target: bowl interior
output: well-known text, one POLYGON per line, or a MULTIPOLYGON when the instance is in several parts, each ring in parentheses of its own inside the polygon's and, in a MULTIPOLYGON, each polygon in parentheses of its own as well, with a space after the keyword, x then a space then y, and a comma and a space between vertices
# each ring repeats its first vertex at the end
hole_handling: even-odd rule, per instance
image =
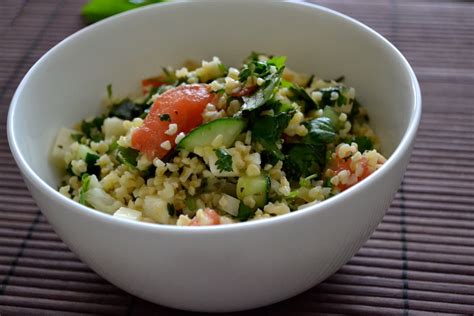
POLYGON ((289 67, 299 72, 313 73, 322 78, 334 78, 344 75, 347 84, 356 88, 358 100, 368 109, 372 124, 380 138, 384 154, 390 155, 400 142, 415 112, 415 92, 409 66, 397 51, 378 35, 362 25, 333 12, 313 6, 290 2, 214 2, 200 1, 196 2, 158 5, 130 12, 94 25, 83 30, 64 41, 47 53, 33 68, 24 79, 13 100, 10 121, 10 136, 24 160, 40 178, 54 188, 58 185, 57 173, 50 163, 48 157, 57 131, 63 126, 69 127, 84 118, 98 114, 103 110, 99 103, 106 94, 106 86, 111 83, 115 95, 122 96, 138 90, 140 79, 158 74, 164 65, 180 66, 185 59, 201 60, 219 56, 225 64, 238 66, 252 50, 287 56, 289 67))

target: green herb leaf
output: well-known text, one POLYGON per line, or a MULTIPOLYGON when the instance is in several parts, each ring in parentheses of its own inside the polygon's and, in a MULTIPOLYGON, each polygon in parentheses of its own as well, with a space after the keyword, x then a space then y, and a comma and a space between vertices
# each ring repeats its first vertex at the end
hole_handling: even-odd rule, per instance
POLYGON ((132 148, 128 147, 126 147, 118 146, 116 150, 116 156, 118 161, 130 167, 136 167, 137 163, 137 158, 139 153, 140 152, 132 148))
POLYGON ((185 202, 186 206, 189 211, 196 211, 197 209, 197 205, 196 200, 195 198, 191 196, 187 196, 185 200, 185 202))
POLYGON ((273 65, 279 70, 285 67, 286 59, 287 59, 286 56, 277 56, 270 58, 267 62, 267 64, 273 65))
POLYGON ((147 5, 155 3, 163 2, 167 0, 91 0, 83 7, 81 12, 84 17, 88 23, 92 23, 116 14, 147 5))
POLYGON ((302 187, 310 187, 311 185, 311 180, 315 179, 319 175, 315 174, 313 174, 305 178, 301 178, 299 182, 299 185, 302 187))
POLYGON ((283 131, 287 126, 293 115, 293 112, 283 112, 273 116, 258 116, 252 123, 250 128, 253 140, 261 144, 264 148, 268 157, 265 159, 271 162, 275 162, 279 160, 283 160, 284 156, 277 144, 281 143, 281 135, 283 131))
POLYGON ((108 84, 107 87, 107 93, 109 101, 111 99, 112 99, 113 94, 112 89, 112 84, 108 84))
POLYGON ((322 98, 320 102, 321 108, 325 106, 334 106, 336 105, 341 106, 345 104, 347 100, 343 93, 346 88, 342 87, 331 87, 327 88, 324 88, 319 90, 322 94, 322 98), (338 94, 338 98, 336 100, 332 100, 332 93, 336 93, 338 94))
POLYGON ((371 150, 374 148, 373 143, 371 139, 365 136, 357 136, 354 138, 354 142, 357 143, 358 147, 358 150, 362 153, 367 150, 371 150))
POLYGON ((305 106, 305 111, 308 111, 314 109, 318 109, 319 107, 318 105, 311 97, 306 91, 305 89, 297 85, 285 80, 282 80, 282 87, 284 87, 289 88, 292 93, 293 93, 293 97, 291 99, 295 100, 300 100, 304 102, 305 106))
POLYGON ((160 118, 160 121, 171 121, 170 115, 165 113, 166 114, 161 114, 159 118, 160 118))
POLYGON ((327 144, 333 142, 336 136, 336 134, 330 118, 326 117, 321 117, 304 123, 305 126, 308 130, 308 134, 303 138, 303 142, 309 144, 318 144, 323 143, 327 144))
POLYGON ((229 171, 233 171, 232 162, 232 157, 225 149, 219 148, 221 149, 216 149, 214 150, 216 154, 218 159, 216 163, 217 168, 220 172, 229 171))
POLYGON ((86 137, 91 139, 96 142, 102 140, 104 136, 103 135, 101 131, 101 127, 102 127, 104 121, 104 117, 97 117, 91 120, 86 120, 82 121, 81 126, 81 130, 86 136, 86 137))
POLYGON ((263 105, 268 101, 274 96, 274 91, 279 85, 283 69, 283 68, 274 74, 269 75, 263 84, 261 88, 257 90, 254 94, 248 97, 243 97, 244 103, 241 108, 240 112, 249 111, 255 110, 263 105))
POLYGON ((170 203, 167 204, 167 209, 170 216, 176 216, 176 210, 174 204, 170 203))
POLYGON ((117 117, 121 119, 128 120, 132 120, 137 117, 141 116, 145 111, 145 110, 149 109, 150 105, 146 103, 138 104, 127 98, 115 104, 113 104, 109 112, 108 117, 117 117))
POLYGON ((241 221, 245 221, 247 220, 254 215, 254 211, 243 203, 241 202, 240 202, 237 216, 236 217, 237 219, 241 221))
POLYGON ((296 143, 292 144, 285 144, 284 148, 285 152, 285 159, 283 163, 283 168, 287 177, 294 180, 298 180, 302 177, 305 177, 309 175, 319 173, 323 169, 326 145, 322 144, 307 144, 296 143))
POLYGON ((71 134, 70 137, 75 141, 80 143, 81 140, 83 135, 81 134, 71 134))
POLYGON ((96 163, 99 158, 101 158, 97 155, 92 153, 87 153, 85 159, 85 161, 87 165, 87 174, 91 175, 93 174, 97 176, 98 177, 100 177, 100 173, 101 169, 100 166, 97 166, 96 163))
POLYGON ((84 205, 86 205, 85 194, 89 189, 90 183, 90 175, 86 173, 87 174, 83 174, 81 179, 82 183, 82 186, 79 193, 79 202, 84 205))

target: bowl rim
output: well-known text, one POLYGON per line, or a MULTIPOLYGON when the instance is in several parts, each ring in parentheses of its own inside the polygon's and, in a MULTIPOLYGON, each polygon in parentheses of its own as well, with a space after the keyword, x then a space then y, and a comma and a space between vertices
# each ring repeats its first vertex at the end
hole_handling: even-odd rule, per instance
MULTIPOLYGON (((220 233, 227 233, 232 231, 267 227, 287 221, 293 221, 324 209, 329 209, 341 199, 352 197, 362 185, 367 185, 377 179, 382 178, 393 168, 395 164, 403 158, 405 152, 410 151, 412 142, 415 138, 421 117, 421 93, 418 81, 412 68, 406 59, 398 49, 384 37, 370 27, 355 19, 339 12, 320 5, 294 0, 265 1, 267 5, 271 2, 278 3, 286 3, 297 6, 305 6, 309 9, 319 11, 350 23, 369 34, 375 40, 392 50, 393 55, 401 61, 404 69, 410 76, 410 86, 414 96, 411 107, 412 111, 408 125, 400 141, 393 152, 381 168, 367 178, 333 197, 290 213, 260 220, 241 222, 224 225, 200 226, 199 227, 187 226, 167 225, 128 220, 113 216, 83 205, 66 197, 45 182, 29 165, 19 149, 15 135, 15 115, 20 96, 29 78, 39 65, 45 61, 51 53, 75 39, 76 36, 85 32, 90 32, 103 25, 116 22, 126 16, 138 16, 147 10, 156 10, 161 7, 182 5, 192 1, 188 0, 179 0, 173 2, 159 3, 118 14, 80 29, 67 37, 48 50, 29 70, 18 85, 10 104, 7 120, 7 134, 9 146, 14 158, 22 173, 35 187, 50 199, 55 199, 66 208, 74 212, 80 212, 82 216, 91 217, 98 221, 127 229, 139 229, 143 231, 162 232, 169 234, 178 234, 189 233, 193 234, 220 233)), ((219 2, 215 0, 202 0, 193 2, 193 6, 199 3, 219 2)), ((226 3, 219 1, 220 5, 226 3)))

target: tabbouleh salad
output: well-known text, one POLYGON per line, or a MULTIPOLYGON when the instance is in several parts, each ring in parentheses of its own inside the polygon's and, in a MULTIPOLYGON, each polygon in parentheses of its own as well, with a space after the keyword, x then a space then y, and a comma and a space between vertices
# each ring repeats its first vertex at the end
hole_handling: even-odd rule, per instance
POLYGON ((315 76, 293 72, 285 67, 286 57, 252 53, 239 69, 225 66, 217 57, 197 65, 188 61, 181 69, 164 68, 162 74, 142 81, 143 92, 139 97, 118 99, 113 96, 111 86, 107 86, 108 98, 104 115, 83 120, 73 129, 61 128, 52 151, 52 158, 66 173, 59 191, 69 198, 100 211, 131 220, 170 225, 191 226, 226 224, 266 218, 286 214, 327 199, 354 185, 374 172, 386 161, 377 151, 379 141, 370 126, 366 109, 355 99, 355 89, 344 85, 343 78, 324 80, 315 76))

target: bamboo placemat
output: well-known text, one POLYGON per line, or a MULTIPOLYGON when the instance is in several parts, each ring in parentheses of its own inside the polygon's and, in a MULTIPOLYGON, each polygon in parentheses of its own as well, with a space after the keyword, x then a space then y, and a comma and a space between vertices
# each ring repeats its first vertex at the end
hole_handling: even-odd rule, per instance
MULTIPOLYGON (((257 314, 283 314, 352 313, 397 315, 420 314, 472 314, 474 310, 474 141, 474 4, 468 1, 442 0, 372 0, 322 0, 314 2, 336 9, 359 19, 384 35, 402 51, 414 67, 422 87, 424 112, 413 155, 401 188, 382 222, 372 237, 353 259, 325 282, 290 300, 251 312, 257 314)), ((0 4, 0 298, 0 315, 48 315, 97 314, 132 315, 181 314, 176 311, 154 305, 133 297, 103 280, 77 259, 56 235, 33 201, 22 180, 8 148, 5 123, 9 103, 16 87, 27 70, 46 51, 65 37, 84 26, 79 14, 83 0, 2 0, 0 4)))

